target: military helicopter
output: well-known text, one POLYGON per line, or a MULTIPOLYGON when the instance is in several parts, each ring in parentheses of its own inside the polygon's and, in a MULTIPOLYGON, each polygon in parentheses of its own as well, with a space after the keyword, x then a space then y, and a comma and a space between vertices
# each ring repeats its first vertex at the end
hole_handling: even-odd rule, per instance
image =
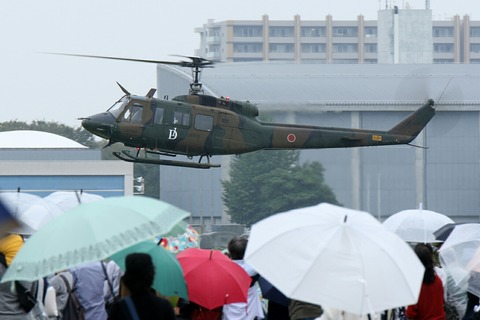
POLYGON ((107 147, 118 142, 137 150, 136 154, 127 150, 112 153, 119 159, 130 162, 208 169, 221 166, 210 162, 211 156, 239 154, 265 149, 299 149, 340 148, 408 144, 419 134, 435 114, 434 102, 431 98, 421 107, 388 131, 325 127, 260 122, 257 118, 259 111, 257 106, 247 101, 239 101, 204 94, 200 80, 201 69, 213 66, 214 62, 200 57, 183 57, 189 59, 176 62, 87 55, 63 54, 73 56, 175 65, 191 68, 193 77, 188 95, 181 95, 169 100, 154 98, 155 88, 150 89, 145 96, 133 95, 117 82, 124 95, 105 112, 82 118, 82 126, 93 134, 109 140, 107 147), (178 155, 185 155, 190 159, 199 157, 198 162, 165 159, 160 157, 174 157, 178 155), (146 151, 140 155, 141 149, 146 151), (207 162, 201 162, 204 157, 207 162))

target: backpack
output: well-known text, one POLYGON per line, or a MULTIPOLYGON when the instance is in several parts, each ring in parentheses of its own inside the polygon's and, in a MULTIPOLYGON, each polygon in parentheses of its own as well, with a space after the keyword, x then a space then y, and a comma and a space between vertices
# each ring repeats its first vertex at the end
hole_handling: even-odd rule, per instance
POLYGON ((59 276, 61 277, 67 287, 68 297, 66 305, 62 313, 62 320, 85 320, 84 309, 80 303, 75 293, 73 287, 71 289, 68 281, 65 276, 60 274, 59 276))

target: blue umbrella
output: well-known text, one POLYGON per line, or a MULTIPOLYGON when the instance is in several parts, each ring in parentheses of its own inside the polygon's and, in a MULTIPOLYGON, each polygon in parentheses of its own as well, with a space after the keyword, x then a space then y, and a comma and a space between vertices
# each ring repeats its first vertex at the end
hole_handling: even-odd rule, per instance
POLYGON ((258 280, 258 283, 260 287, 262 294, 263 298, 281 305, 288 306, 289 302, 289 298, 287 297, 280 291, 264 278, 261 276, 258 280))

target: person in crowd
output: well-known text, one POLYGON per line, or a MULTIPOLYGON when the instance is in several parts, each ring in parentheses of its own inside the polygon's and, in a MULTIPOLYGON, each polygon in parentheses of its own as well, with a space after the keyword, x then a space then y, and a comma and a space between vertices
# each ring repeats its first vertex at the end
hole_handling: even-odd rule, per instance
POLYGON ((323 310, 321 306, 297 300, 291 299, 288 307, 289 311, 289 315, 291 320, 313 320, 321 316, 323 312, 323 310))
POLYGON ((480 318, 480 307, 476 307, 480 305, 480 297, 473 292, 478 292, 478 288, 480 288, 480 272, 472 271, 467 281, 468 281, 467 303, 466 310, 465 314, 462 320, 471 320, 480 318))
POLYGON ((86 320, 107 320, 107 314, 105 306, 104 288, 105 274, 103 270, 103 262, 94 262, 81 265, 74 268, 70 269, 74 280, 76 294, 81 305, 83 306, 86 320))
POLYGON ((52 277, 48 280, 48 284, 54 291, 55 297, 55 301, 54 306, 51 306, 46 303, 47 314, 51 317, 48 318, 52 320, 57 319, 62 319, 63 315, 63 311, 65 308, 67 303, 68 295, 67 283, 71 289, 75 288, 75 285, 72 273, 68 270, 57 273, 57 274, 52 277), (52 309, 55 308, 55 310, 52 309))
POLYGON ((132 315, 137 315, 139 320, 155 320, 159 319, 166 320, 175 320, 175 314, 174 309, 170 302, 166 299, 158 296, 152 288, 155 272, 155 268, 153 264, 151 256, 145 253, 133 253, 126 256, 125 264, 126 269, 121 281, 121 294, 123 298, 112 305, 108 319, 111 320, 126 320, 136 318, 132 315))
MULTIPOLYGON (((32 319, 30 314, 24 308, 20 303, 16 288, 16 286, 11 282, 7 282, 3 283, 0 283, 0 319, 19 320, 28 320, 32 319)), ((13 259, 24 243, 23 237, 19 234, 9 233, 0 238, 0 280, 13 259)), ((37 292, 38 286, 38 281, 31 282, 19 281, 20 284, 26 289, 35 294, 35 300, 39 293, 37 292)))
POLYGON ((406 315, 407 319, 420 320, 445 320, 444 301, 444 295, 443 284, 441 280, 435 272, 432 251, 426 244, 419 243, 415 246, 414 250, 420 260, 425 268, 423 280, 418 300, 416 304, 408 306, 406 310, 406 315))
POLYGON ((223 305, 223 314, 222 319, 227 320, 243 320, 264 319, 265 317, 263 311, 258 288, 256 281, 258 279, 259 275, 254 269, 243 260, 248 241, 247 237, 239 236, 235 236, 228 242, 227 249, 231 259, 246 271, 252 278, 252 284, 248 291, 247 303, 234 303, 223 305))

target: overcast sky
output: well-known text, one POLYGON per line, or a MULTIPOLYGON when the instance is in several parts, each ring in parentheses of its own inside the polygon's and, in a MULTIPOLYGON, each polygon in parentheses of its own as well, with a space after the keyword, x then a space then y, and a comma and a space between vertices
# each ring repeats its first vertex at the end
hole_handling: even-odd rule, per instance
MULTIPOLYGON (((28 121, 41 120, 54 121, 76 127, 81 125, 77 118, 104 111, 122 95, 115 82, 119 82, 133 94, 143 94, 156 85, 155 65, 140 63, 79 58, 43 54, 40 52, 56 52, 152 59, 177 60, 172 54, 193 55, 199 44, 199 35, 194 32, 195 27, 200 27, 210 19, 215 21, 234 20, 259 20, 266 13, 270 20, 292 20, 294 15, 299 14, 302 20, 324 20, 326 15, 331 14, 334 20, 355 20, 360 13, 368 20, 376 20, 378 8, 385 8, 385 0, 240 0, 236 1, 226 0, 58 0, 12 0, 0 2, 1 17, 0 22, 1 49, 0 54, 0 91, 2 99, 0 122, 12 120, 28 121)), ((472 20, 480 20, 480 0, 430 0, 434 20, 447 19, 456 14, 462 15, 469 14, 472 20)), ((425 0, 395 1, 400 8, 408 4, 412 9, 425 9, 425 0)))

